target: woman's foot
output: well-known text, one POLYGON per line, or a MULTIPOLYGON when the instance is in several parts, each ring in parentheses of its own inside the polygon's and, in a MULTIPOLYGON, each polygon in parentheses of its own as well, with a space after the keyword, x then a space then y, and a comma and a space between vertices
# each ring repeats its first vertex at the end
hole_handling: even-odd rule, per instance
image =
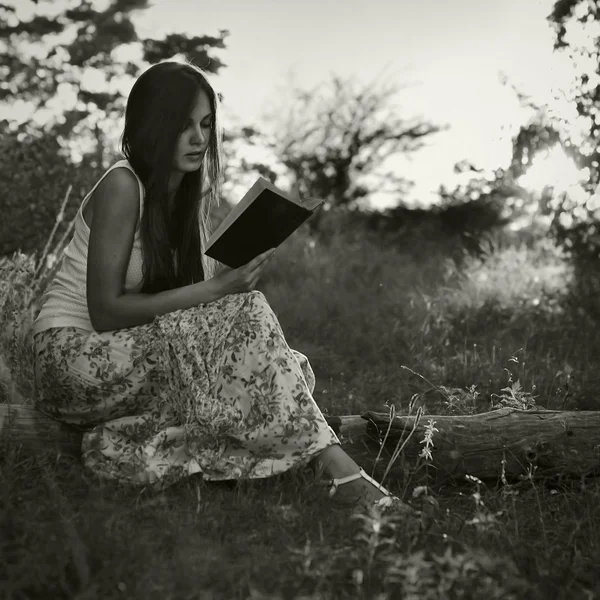
POLYGON ((330 493, 335 501, 345 504, 353 505, 357 504, 369 506, 385 498, 389 498, 390 494, 383 491, 379 485, 362 476, 360 470, 348 477, 349 481, 345 481, 346 478, 335 478, 326 482, 329 487, 330 493))
POLYGON ((368 508, 378 503, 382 506, 393 504, 403 504, 399 499, 395 498, 383 487, 366 475, 354 460, 352 460, 338 445, 327 447, 315 460, 317 473, 321 474, 327 481, 323 483, 329 484, 335 500, 348 505, 352 505, 362 508, 368 508), (341 480, 336 486, 335 480, 341 480))

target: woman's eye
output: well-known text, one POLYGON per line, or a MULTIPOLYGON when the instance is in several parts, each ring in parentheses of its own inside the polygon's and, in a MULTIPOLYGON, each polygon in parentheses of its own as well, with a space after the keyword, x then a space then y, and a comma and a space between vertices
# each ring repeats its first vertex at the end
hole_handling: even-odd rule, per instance
MULTIPOLYGON (((211 121, 209 122, 202 123, 201 127, 205 129, 211 129, 213 126, 213 122, 211 121)), ((190 129, 194 129, 194 126, 192 122, 189 122, 187 128, 190 129)))

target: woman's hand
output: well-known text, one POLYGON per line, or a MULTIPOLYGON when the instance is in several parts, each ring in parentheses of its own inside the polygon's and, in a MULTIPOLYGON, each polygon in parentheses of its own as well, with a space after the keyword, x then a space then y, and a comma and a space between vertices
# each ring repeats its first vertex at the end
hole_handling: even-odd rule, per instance
POLYGON ((275 251, 274 248, 256 256, 251 262, 236 269, 225 267, 216 274, 213 279, 218 286, 220 294, 225 295, 236 293, 242 293, 252 291, 256 286, 264 268, 275 251))

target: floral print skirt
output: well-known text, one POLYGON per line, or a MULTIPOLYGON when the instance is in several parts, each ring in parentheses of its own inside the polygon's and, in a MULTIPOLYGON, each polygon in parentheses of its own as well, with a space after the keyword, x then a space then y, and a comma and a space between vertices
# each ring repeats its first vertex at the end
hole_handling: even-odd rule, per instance
POLYGON ((325 448, 339 442, 312 397, 316 379, 306 356, 288 346, 278 321, 262 292, 228 295, 214 302, 158 317, 150 324, 106 332, 91 332, 71 327, 54 328, 35 334, 36 404, 40 411, 83 430, 82 455, 84 465, 99 477, 161 489, 197 472, 209 480, 267 477, 307 463, 325 448))

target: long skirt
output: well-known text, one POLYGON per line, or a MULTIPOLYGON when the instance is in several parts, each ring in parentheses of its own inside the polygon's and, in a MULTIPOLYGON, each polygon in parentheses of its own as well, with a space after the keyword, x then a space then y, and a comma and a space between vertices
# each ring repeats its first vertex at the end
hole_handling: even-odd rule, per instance
POLYGON ((311 396, 316 382, 307 357, 288 346, 279 323, 262 292, 254 291, 222 297, 218 301, 158 317, 151 324, 105 332, 91 332, 71 327, 52 328, 35 335, 36 404, 39 411, 83 430, 82 456, 85 467, 102 478, 161 489, 197 472, 209 481, 267 477, 307 463, 326 447, 340 443, 311 396))

